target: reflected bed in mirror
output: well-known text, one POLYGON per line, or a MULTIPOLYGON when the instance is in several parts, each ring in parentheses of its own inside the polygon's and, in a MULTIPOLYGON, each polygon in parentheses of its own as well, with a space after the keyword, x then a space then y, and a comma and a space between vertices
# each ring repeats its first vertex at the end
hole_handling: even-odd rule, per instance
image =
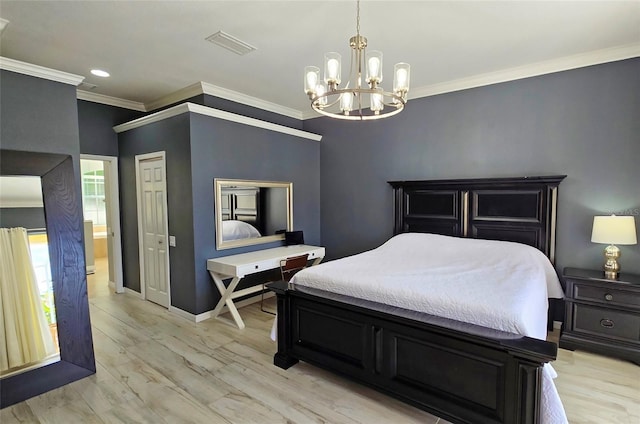
POLYGON ((248 180, 215 179, 214 183, 216 230, 216 246, 218 250, 258 244, 284 240, 284 231, 292 231, 293 214, 292 207, 292 198, 293 186, 292 182, 279 182, 248 180))

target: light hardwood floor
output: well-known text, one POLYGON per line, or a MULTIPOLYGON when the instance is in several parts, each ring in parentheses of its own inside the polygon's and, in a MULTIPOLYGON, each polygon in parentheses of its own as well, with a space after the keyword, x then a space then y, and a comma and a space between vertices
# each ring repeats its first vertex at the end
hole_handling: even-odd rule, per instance
MULTIPOLYGON (((195 324, 179 317, 158 306, 127 295, 112 295, 99 271, 95 276, 89 276, 89 298, 97 367, 95 375, 0 411, 0 422, 4 424, 21 423, 276 423, 447 423, 431 415, 371 390, 301 362, 285 372, 271 364, 276 345, 268 339, 273 316, 260 312, 257 304, 244 307, 241 312, 248 328, 240 330, 214 319, 195 324)), ((586 353, 560 350, 554 366, 559 375, 556 383, 571 423, 607 423, 640 424, 640 366, 586 353)))

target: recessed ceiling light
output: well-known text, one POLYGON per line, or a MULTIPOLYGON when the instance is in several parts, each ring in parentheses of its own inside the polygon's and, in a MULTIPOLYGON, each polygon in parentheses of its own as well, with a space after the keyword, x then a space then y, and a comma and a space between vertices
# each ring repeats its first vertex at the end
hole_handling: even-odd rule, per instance
POLYGON ((91 72, 94 75, 100 77, 109 77, 110 75, 109 73, 103 70, 97 69, 92 69, 91 72))

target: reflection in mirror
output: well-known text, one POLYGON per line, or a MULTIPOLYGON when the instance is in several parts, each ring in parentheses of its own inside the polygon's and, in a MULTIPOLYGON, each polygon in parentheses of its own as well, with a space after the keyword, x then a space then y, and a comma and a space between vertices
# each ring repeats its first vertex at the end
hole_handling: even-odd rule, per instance
POLYGON ((60 360, 53 289, 40 176, 1 176, 0 181, 0 377, 4 378, 60 360))
POLYGON ((292 210, 292 183, 244 180, 229 180, 215 179, 216 243, 217 249, 223 249, 272 242, 284 239, 284 232, 292 230, 293 215, 292 210))
POLYGON ((81 203, 77 188, 72 155, 0 149, 0 174, 11 176, 40 176, 43 200, 46 217, 46 230, 55 303, 60 359, 51 363, 41 364, 19 373, 4 377, 0 383, 0 408, 6 407, 94 374, 96 370, 86 285, 86 272, 83 245, 81 203))

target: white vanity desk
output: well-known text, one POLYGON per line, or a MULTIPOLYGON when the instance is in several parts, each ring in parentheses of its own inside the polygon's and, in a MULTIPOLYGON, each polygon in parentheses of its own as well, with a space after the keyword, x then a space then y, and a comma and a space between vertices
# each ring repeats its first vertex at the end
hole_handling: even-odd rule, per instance
POLYGON ((218 318, 222 308, 226 304, 238 328, 243 329, 245 325, 232 299, 262 291, 262 284, 235 291, 241 279, 248 275, 280 267, 280 261, 290 257, 308 254, 313 266, 319 263, 325 257, 325 247, 302 245, 292 245, 221 257, 207 260, 207 269, 212 277, 220 293, 221 297, 212 314, 212 318, 218 318), (222 280, 233 278, 226 288, 222 280))

